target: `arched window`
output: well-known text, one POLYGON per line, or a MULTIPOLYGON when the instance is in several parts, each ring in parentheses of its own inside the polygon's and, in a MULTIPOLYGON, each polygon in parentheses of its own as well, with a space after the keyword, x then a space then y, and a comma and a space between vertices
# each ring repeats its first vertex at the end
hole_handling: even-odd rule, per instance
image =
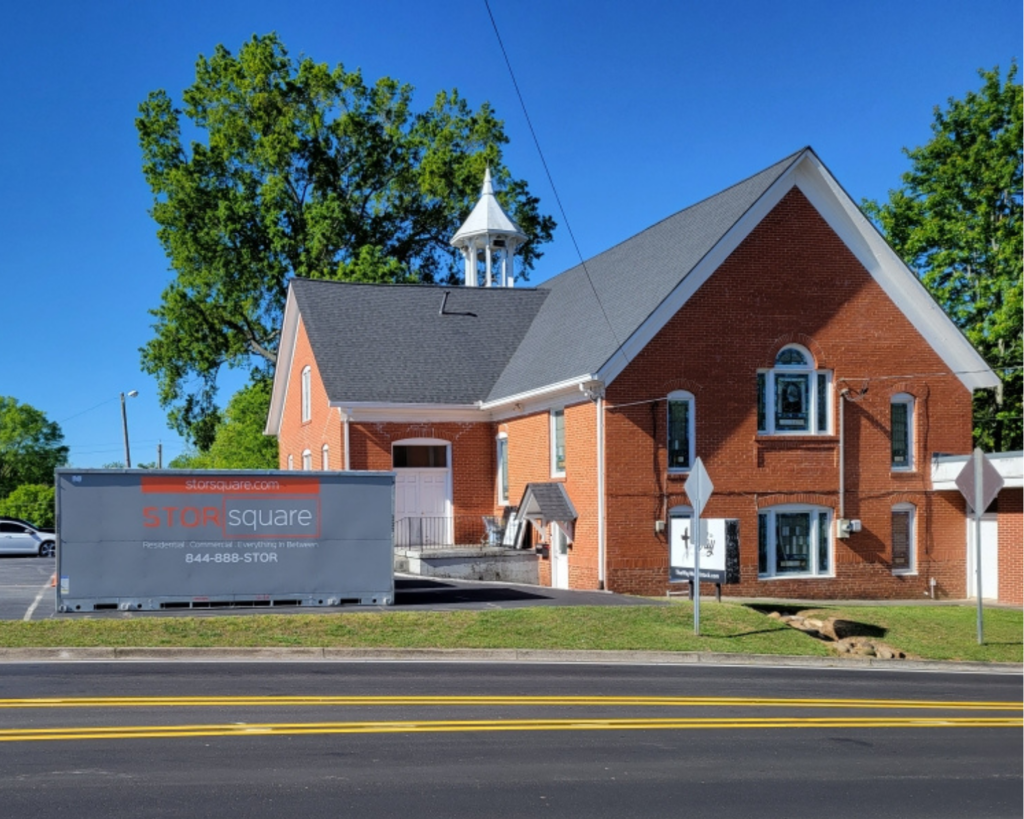
POLYGON ((909 503, 902 503, 892 506, 892 536, 891 567, 894 574, 916 574, 916 533, 915 528, 916 507, 909 503))
POLYGON ((829 434, 831 425, 831 371, 816 370, 814 359, 805 348, 795 344, 786 346, 777 354, 773 368, 757 372, 758 400, 758 432, 764 434, 829 434))
POLYGON ((325 443, 322 448, 322 456, 321 469, 324 471, 328 471, 330 467, 329 456, 329 446, 325 443))
POLYGON ((307 365, 301 372, 301 419, 303 423, 307 422, 311 420, 311 367, 307 365))
POLYGON ((910 470, 914 468, 913 457, 914 397, 905 393, 899 393, 892 397, 890 406, 891 434, 891 465, 893 470, 910 470))
POLYGON ((302 469, 305 471, 312 471, 312 455, 311 450, 307 449, 302 452, 302 469))
POLYGON ((691 393, 683 391, 674 391, 667 396, 667 433, 668 465, 669 471, 687 471, 692 467, 695 457, 695 399, 691 393))
POLYGON ((758 571, 761 578, 781 576, 830 576, 832 572, 832 541, 831 532, 832 510, 826 507, 787 504, 762 509, 758 515, 758 571))

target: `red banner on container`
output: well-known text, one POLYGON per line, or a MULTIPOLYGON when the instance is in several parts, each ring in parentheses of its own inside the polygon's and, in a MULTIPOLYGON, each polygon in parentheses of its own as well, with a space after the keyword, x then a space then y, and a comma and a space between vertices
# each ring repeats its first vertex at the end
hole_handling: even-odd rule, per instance
POLYGON ((141 477, 141 492, 148 494, 160 494, 271 495, 303 495, 320 494, 320 483, 318 479, 309 477, 243 476, 236 477, 183 475, 179 476, 158 475, 141 477))

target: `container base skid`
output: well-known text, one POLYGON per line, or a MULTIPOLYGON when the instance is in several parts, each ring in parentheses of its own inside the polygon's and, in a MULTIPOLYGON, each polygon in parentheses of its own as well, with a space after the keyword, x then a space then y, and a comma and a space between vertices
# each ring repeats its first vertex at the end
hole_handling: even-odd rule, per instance
POLYGON ((56 611, 63 613, 84 613, 107 610, 114 611, 150 611, 196 609, 263 608, 327 607, 351 606, 386 606, 394 604, 394 591, 361 592, 329 593, 314 595, 241 595, 194 598, 173 596, 141 598, 131 597, 105 598, 61 598, 57 600, 56 611))

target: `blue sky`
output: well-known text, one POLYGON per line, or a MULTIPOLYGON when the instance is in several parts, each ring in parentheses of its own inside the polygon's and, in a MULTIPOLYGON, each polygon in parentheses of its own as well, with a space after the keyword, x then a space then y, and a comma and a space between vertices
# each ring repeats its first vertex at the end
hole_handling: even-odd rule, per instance
MULTIPOLYGON (((362 70, 370 81, 386 74, 413 85, 424 107, 438 90, 456 87, 473 105, 491 101, 512 140, 505 157, 513 174, 529 180, 544 209, 562 223, 481 0, 339 2, 298 4, 180 0, 174 3, 37 1, 5 6, 5 43, 0 55, 0 306, 0 393, 34 405, 62 425, 74 465, 88 467, 123 459, 118 393, 139 390, 128 406, 133 462, 153 460, 160 440, 167 461, 183 449, 157 402, 155 381, 140 371, 138 349, 151 337, 150 316, 170 275, 151 220, 134 125, 138 105, 152 89, 165 88, 177 102, 194 77, 195 58, 222 43, 234 52, 251 34, 277 31, 293 55, 362 70)), ((1005 67, 1021 53, 1022 10, 1019 0, 902 0, 883 2, 705 2, 490 0, 527 105, 581 251, 588 257, 810 143, 854 198, 883 198, 908 165, 900 149, 927 141, 933 106, 978 87, 977 68, 1005 67)), ((563 223, 531 278, 535 284, 578 261, 563 223)))

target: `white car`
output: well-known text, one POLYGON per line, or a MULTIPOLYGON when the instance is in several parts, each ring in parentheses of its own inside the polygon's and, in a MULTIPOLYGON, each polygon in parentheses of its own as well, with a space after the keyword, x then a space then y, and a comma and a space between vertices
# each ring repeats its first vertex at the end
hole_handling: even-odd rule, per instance
POLYGON ((53 557, 55 553, 55 534, 36 527, 29 522, 14 518, 0 518, 0 554, 36 555, 40 557, 53 557))

